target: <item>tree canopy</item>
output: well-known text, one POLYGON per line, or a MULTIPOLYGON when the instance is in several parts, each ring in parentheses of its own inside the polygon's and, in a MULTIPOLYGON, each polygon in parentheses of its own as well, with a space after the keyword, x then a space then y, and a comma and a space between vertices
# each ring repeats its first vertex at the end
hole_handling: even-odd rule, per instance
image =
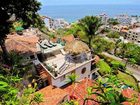
POLYGON ((87 16, 83 18, 84 19, 79 20, 79 25, 81 28, 85 33, 88 38, 89 41, 88 42, 90 49, 91 47, 91 41, 93 37, 93 36, 97 35, 98 28, 101 26, 101 21, 98 17, 92 16, 87 16))

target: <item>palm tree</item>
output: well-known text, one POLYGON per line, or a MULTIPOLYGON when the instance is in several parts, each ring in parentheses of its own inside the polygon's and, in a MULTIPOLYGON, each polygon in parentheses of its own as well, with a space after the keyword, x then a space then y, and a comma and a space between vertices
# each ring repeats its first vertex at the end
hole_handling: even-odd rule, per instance
POLYGON ((80 20, 79 21, 79 25, 81 28, 85 33, 88 39, 88 44, 90 49, 91 47, 91 42, 94 36, 98 35, 97 34, 98 29, 101 25, 101 21, 98 17, 90 16, 86 16, 86 17, 80 20))
POLYGON ((117 40, 115 44, 114 55, 116 55, 117 51, 118 48, 121 41, 120 39, 118 40, 117 40))

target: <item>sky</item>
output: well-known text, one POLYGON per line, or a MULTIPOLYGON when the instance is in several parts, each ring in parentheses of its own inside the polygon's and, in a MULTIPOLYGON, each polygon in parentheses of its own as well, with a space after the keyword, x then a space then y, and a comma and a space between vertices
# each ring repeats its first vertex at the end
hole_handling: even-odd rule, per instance
POLYGON ((41 1, 42 4, 45 5, 74 5, 89 4, 139 4, 140 6, 140 0, 38 0, 41 1))

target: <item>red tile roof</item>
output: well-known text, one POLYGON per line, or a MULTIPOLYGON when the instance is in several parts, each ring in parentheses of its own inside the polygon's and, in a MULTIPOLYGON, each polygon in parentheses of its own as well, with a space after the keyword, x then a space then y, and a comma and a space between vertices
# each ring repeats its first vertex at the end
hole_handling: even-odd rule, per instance
POLYGON ((5 41, 7 49, 10 51, 15 51, 23 53, 30 52, 37 52, 36 45, 37 41, 38 43, 39 38, 37 36, 33 35, 27 35, 29 36, 25 35, 22 35, 22 36, 15 34, 13 35, 8 35, 6 41, 5 41))
POLYGON ((131 89, 124 89, 122 92, 123 96, 129 99, 135 98, 136 100, 134 101, 138 101, 134 103, 136 104, 132 104, 132 102, 124 102, 123 105, 140 105, 140 94, 137 92, 131 89))
MULTIPOLYGON (((74 37, 73 35, 69 35, 61 37, 62 40, 67 42, 71 42, 76 39, 74 37)), ((58 38, 54 38, 50 40, 53 42, 57 42, 58 38)))
MULTIPOLYGON (((63 97, 68 97, 69 95, 69 99, 75 100, 79 102, 79 105, 83 105, 84 99, 87 95, 87 91, 86 90, 89 86, 93 86, 94 85, 94 81, 93 81, 89 79, 84 79, 78 83, 62 87, 60 90, 60 88, 56 88, 52 86, 49 86, 45 88, 40 90, 40 91, 37 92, 40 93, 44 95, 44 101, 38 105, 57 105, 65 98, 63 97)), ((135 95, 137 95, 136 99, 137 101, 134 105, 140 105, 140 94, 139 94, 133 90, 131 89, 124 89, 126 90, 122 90, 123 97, 124 96, 129 99, 134 98, 135 95)), ((94 101, 88 101, 87 100, 86 105, 100 105, 100 104, 94 101)), ((132 103, 130 102, 124 102, 121 104, 126 105, 132 105, 132 103)), ((91 95, 93 96, 89 97, 96 100, 96 96, 95 95, 91 95)))
POLYGON ((62 89, 51 86, 48 86, 38 91, 37 93, 39 93, 43 94, 43 98, 44 96, 43 100, 44 101, 39 104, 40 105, 57 105, 65 98, 67 98, 68 93, 63 90, 62 89))
MULTIPOLYGON (((87 95, 87 91, 86 90, 89 86, 93 86, 93 81, 89 79, 85 79, 81 81, 79 82, 81 83, 76 83, 74 87, 74 85, 70 85, 66 87, 63 87, 64 90, 69 93, 69 95, 70 99, 74 99, 78 101, 80 105, 84 105, 83 104, 84 101, 83 101, 86 95, 87 95)), ((93 101, 87 101, 86 105, 99 105, 99 104, 93 101)), ((96 99, 96 96, 94 95, 92 95, 92 98, 96 99)))
POLYGON ((63 35, 62 40, 65 40, 67 42, 71 42, 75 39, 73 35, 66 35, 68 36, 64 36, 63 35))
MULTIPOLYGON (((65 91, 69 93, 70 100, 71 99, 73 99, 78 101, 79 103, 79 105, 83 105, 83 101, 85 97, 87 94, 86 89, 88 88, 86 87, 92 86, 94 85, 94 81, 93 81, 89 79, 85 79, 83 80, 79 83, 76 83, 76 85, 70 85, 62 88, 65 90, 65 91)), ((139 94, 133 90, 131 89, 126 89, 122 91, 123 96, 130 99, 135 98, 133 97, 137 95, 136 100, 137 100, 136 104, 134 104, 132 105, 139 105, 140 105, 140 94, 139 94)), ((89 101, 85 104, 88 105, 99 105, 99 103, 93 101, 89 101)), ((133 104, 131 102, 126 102, 128 101, 121 103, 124 105, 131 105, 133 104)), ((92 98, 96 100, 96 96, 94 95, 93 95, 89 98, 92 98)))

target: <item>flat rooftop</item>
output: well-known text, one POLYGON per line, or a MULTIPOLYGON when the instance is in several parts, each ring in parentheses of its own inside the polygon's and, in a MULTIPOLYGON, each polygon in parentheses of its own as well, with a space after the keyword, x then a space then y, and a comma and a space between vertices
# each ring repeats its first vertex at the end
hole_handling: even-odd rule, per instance
POLYGON ((85 65, 87 63, 91 62, 93 60, 90 56, 90 54, 87 54, 87 59, 77 59, 76 61, 72 59, 67 59, 65 54, 64 56, 62 53, 61 53, 58 54, 53 57, 46 59, 43 63, 43 65, 55 78, 54 73, 54 72, 58 72, 57 73, 56 79, 57 78, 72 71, 77 68, 83 66, 81 65, 85 65), (48 70, 51 68, 53 70, 48 70))
POLYGON ((140 33, 140 27, 136 28, 129 30, 137 33, 140 33))

